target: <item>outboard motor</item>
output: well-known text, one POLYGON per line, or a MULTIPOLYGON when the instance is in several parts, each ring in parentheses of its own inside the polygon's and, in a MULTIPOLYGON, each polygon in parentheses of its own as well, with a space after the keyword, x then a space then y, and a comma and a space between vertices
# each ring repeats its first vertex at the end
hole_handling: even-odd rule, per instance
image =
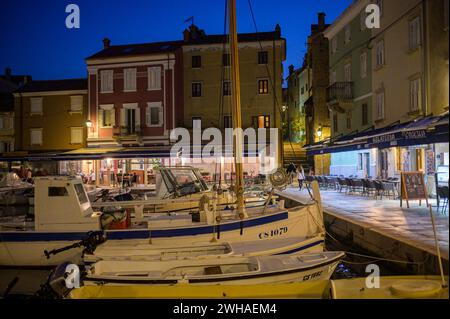
MULTIPOLYGON (((66 297, 71 291, 74 287, 67 284, 68 276, 74 275, 68 272, 68 268, 78 267, 70 263, 66 262, 58 266, 53 270, 51 272, 46 282, 36 294, 37 297, 47 299, 61 299, 66 297)), ((77 274, 79 281, 79 273, 77 274)))

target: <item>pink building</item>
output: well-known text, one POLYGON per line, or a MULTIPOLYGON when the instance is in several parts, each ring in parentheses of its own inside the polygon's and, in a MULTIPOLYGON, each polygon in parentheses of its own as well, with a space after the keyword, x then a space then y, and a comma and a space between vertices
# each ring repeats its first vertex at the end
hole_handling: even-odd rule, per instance
POLYGON ((87 147, 124 147, 139 146, 168 145, 170 132, 179 123, 183 121, 183 71, 181 41, 112 46, 109 39, 103 39, 104 49, 86 59, 88 71, 88 90, 89 110, 87 119, 89 128, 87 147))

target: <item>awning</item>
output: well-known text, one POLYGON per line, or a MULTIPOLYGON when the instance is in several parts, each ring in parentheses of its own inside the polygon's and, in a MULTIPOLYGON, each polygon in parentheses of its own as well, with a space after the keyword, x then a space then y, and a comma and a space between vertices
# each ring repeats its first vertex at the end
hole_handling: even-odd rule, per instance
POLYGON ((309 145, 305 147, 308 156, 369 149, 377 148, 382 149, 401 146, 403 147, 407 146, 422 145, 438 143, 444 143, 449 141, 448 132, 448 112, 439 116, 431 116, 419 118, 405 123, 395 123, 383 128, 373 129, 368 130, 347 135, 343 137, 313 145, 309 145))

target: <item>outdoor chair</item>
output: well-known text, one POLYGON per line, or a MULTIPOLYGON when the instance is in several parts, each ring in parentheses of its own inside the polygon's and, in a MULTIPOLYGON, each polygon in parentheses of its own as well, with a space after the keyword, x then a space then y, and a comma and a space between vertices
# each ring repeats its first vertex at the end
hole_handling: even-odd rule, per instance
POLYGON ((346 179, 339 178, 337 179, 339 188, 339 192, 343 192, 342 191, 344 188, 347 193, 347 184, 345 180, 346 179))
POLYGON ((381 201, 383 198, 383 184, 379 181, 376 180, 374 181, 373 182, 375 186, 376 194, 376 198, 378 198, 378 196, 381 196, 381 201))
POLYGON ((346 193, 351 193, 353 191, 353 187, 352 180, 350 178, 346 178, 345 181, 347 186, 346 191, 346 193))
POLYGON ((363 194, 364 190, 363 184, 362 180, 358 179, 354 179, 350 181, 352 181, 353 189, 356 192, 360 192, 358 193, 363 194))
POLYGON ((396 195, 397 192, 396 187, 394 183, 384 182, 386 183, 382 183, 383 190, 383 194, 387 196, 387 197, 392 196, 393 199, 395 199, 396 195))
POLYGON ((445 215, 445 213, 448 209, 449 203, 449 187, 447 186, 439 186, 437 187, 438 203, 438 213, 440 213, 440 209, 441 207, 440 202, 442 198, 443 201, 442 210, 442 214, 445 215))

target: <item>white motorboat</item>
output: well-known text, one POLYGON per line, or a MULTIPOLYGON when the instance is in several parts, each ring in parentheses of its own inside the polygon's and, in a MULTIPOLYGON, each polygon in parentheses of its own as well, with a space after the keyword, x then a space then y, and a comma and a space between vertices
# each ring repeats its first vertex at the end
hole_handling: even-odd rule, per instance
POLYGON ((94 252, 84 254, 84 264, 89 264, 100 261, 143 261, 176 260, 190 258, 211 258, 237 256, 267 256, 274 255, 303 253, 306 247, 315 245, 317 238, 301 238, 293 237, 284 239, 275 239, 268 241, 226 242, 217 243, 213 242, 201 243, 192 245, 160 246, 152 244, 132 244, 122 241, 108 241, 97 246, 94 252))
POLYGON ((33 185, 27 182, 22 181, 18 175, 12 171, 8 173, 0 173, 0 205, 28 205, 29 201, 29 198, 32 194, 33 189, 33 185))
POLYGON ((157 261, 100 261, 88 267, 86 276, 83 281, 85 285, 128 285, 133 284, 156 285, 195 284, 226 285, 238 285, 263 284, 297 282, 305 282, 321 280, 329 280, 340 260, 346 255, 342 252, 323 252, 298 255, 294 256, 286 255, 275 256, 211 258, 205 259, 192 258, 179 260, 157 261))
POLYGON ((34 220, 13 216, 3 219, 0 223, 0 266, 54 266, 66 261, 81 263, 82 247, 61 252, 48 258, 44 251, 50 251, 74 244, 89 237, 89 232, 101 231, 108 241, 118 241, 134 245, 144 244, 185 246, 206 243, 212 240, 222 243, 250 242, 289 238, 304 238, 304 243, 297 248, 305 252, 322 251, 324 237, 322 212, 319 204, 297 205, 293 207, 285 208, 282 201, 277 205, 269 205, 262 207, 247 208, 245 217, 231 210, 220 211, 213 209, 214 205, 208 202, 208 197, 201 199, 203 210, 197 213, 143 216, 132 220, 126 211, 119 213, 119 217, 93 211, 81 180, 73 177, 63 176, 59 177, 39 177, 35 179, 35 211, 34 220), (107 220, 113 218, 109 225, 107 220))
MULTIPOLYGON (((216 196, 216 192, 209 189, 199 170, 188 166, 180 167, 173 167, 163 166, 155 170, 155 177, 156 183, 154 188, 142 187, 138 187, 123 189, 102 188, 89 191, 88 195, 92 203, 92 208, 100 210, 119 207, 127 208, 133 214, 136 212, 141 213, 145 216, 149 214, 158 213, 184 211, 196 212, 199 208, 199 199, 205 195, 217 197, 217 203, 218 209, 234 208, 236 203, 236 198, 232 193, 227 190, 222 190, 216 196), (171 199, 187 199, 178 201, 171 201, 171 199)), ((264 206, 268 198, 261 192, 253 192, 246 192, 245 203, 246 207, 264 206)))

